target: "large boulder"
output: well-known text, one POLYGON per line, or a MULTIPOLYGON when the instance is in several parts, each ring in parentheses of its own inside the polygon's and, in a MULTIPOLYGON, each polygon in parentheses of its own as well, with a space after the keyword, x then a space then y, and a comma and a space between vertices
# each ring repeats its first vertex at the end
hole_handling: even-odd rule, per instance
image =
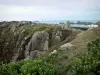
MULTIPOLYGON (((38 32, 36 32, 33 35, 27 46, 25 51, 25 57, 27 58, 27 57, 30 57, 30 55, 35 57, 34 55, 34 52, 36 49, 37 51, 41 51, 42 52, 42 51, 45 51, 48 50, 48 38, 49 38, 49 36, 48 33, 44 31, 38 31, 38 32), (32 54, 33 54, 33 55, 32 54)), ((33 57, 31 57, 32 59, 33 57)), ((37 52, 36 53, 37 53, 37 52)), ((36 54, 37 55, 37 54, 36 54)))

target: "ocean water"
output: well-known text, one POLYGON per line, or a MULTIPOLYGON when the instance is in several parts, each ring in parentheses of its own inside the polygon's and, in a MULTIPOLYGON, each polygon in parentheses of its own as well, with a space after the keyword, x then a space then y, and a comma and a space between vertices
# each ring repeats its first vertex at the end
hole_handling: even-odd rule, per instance
POLYGON ((38 21, 41 23, 54 24, 59 24, 60 22, 64 22, 64 23, 68 21, 76 23, 77 21, 86 22, 91 22, 95 23, 99 21, 100 21, 100 20, 49 20, 47 21, 38 21))
MULTIPOLYGON (((68 21, 72 22, 77 23, 77 21, 86 22, 90 22, 95 23, 99 21, 100 21, 100 20, 55 20, 51 21, 38 21, 41 23, 54 24, 59 24, 60 22, 64 22, 64 23, 68 21)), ((75 27, 84 28, 89 28, 89 25, 79 24, 71 24, 71 27, 75 27)))

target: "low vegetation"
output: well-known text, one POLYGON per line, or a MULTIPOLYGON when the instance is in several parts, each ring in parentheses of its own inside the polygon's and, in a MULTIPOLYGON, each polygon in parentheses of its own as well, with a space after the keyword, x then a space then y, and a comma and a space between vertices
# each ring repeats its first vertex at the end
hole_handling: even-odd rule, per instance
POLYGON ((65 67, 61 66, 63 67, 59 66, 61 67, 56 66, 52 63, 49 62, 53 62, 52 59, 53 61, 56 56, 57 58, 57 55, 55 56, 56 55, 49 57, 45 57, 45 61, 44 58, 38 58, 34 60, 31 60, 25 59, 21 61, 17 62, 12 62, 8 64, 2 64, 2 66, 0 66, 0 74, 3 75, 62 75, 63 72, 63 75, 67 75, 67 71, 69 71, 70 69, 71 74, 80 75, 98 75, 100 74, 99 70, 100 72, 100 39, 96 39, 98 40, 92 41, 92 42, 88 44, 88 52, 85 54, 76 58, 75 58, 72 60, 70 65, 69 66, 71 67, 65 67), (49 58, 49 60, 47 59, 49 58))
POLYGON ((37 59, 35 60, 24 60, 17 62, 12 62, 8 64, 2 64, 2 66, 0 68, 0 74, 3 75, 56 75, 56 70, 55 66, 46 62, 41 59, 37 59))
POLYGON ((92 42, 88 44, 88 52, 82 56, 79 57, 74 59, 71 65, 72 71, 75 75, 100 75, 100 39, 96 39, 98 40, 92 41, 92 42))

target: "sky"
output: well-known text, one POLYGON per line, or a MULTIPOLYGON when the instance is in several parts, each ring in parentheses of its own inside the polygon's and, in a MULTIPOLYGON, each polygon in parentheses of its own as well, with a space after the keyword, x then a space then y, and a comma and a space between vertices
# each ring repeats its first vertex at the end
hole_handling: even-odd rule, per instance
POLYGON ((34 21, 35 20, 46 20, 44 21, 49 20, 100 20, 100 0, 0 0, 0 20, 3 21, 10 21, 15 20, 19 21, 24 20, 34 21))

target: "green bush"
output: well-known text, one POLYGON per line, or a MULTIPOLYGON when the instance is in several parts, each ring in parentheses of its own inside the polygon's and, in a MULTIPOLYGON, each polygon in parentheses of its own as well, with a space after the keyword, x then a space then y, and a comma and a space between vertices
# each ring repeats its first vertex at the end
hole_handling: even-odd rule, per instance
POLYGON ((39 60, 25 60, 17 62, 12 62, 8 64, 4 64, 1 66, 0 67, 0 75, 56 75, 56 67, 51 64, 48 63, 43 61, 44 60, 37 59, 39 60))
POLYGON ((71 65, 71 70, 74 74, 79 75, 100 75, 100 39, 96 39, 98 40, 92 41, 92 42, 88 44, 88 52, 84 55, 78 58, 75 58, 73 62, 71 63, 72 67, 71 65))
POLYGON ((33 60, 29 61, 26 61, 24 65, 20 68, 20 70, 22 73, 23 74, 27 74, 40 75, 55 75, 56 70, 54 66, 45 62, 44 62, 41 60, 37 60, 31 61, 33 60))

